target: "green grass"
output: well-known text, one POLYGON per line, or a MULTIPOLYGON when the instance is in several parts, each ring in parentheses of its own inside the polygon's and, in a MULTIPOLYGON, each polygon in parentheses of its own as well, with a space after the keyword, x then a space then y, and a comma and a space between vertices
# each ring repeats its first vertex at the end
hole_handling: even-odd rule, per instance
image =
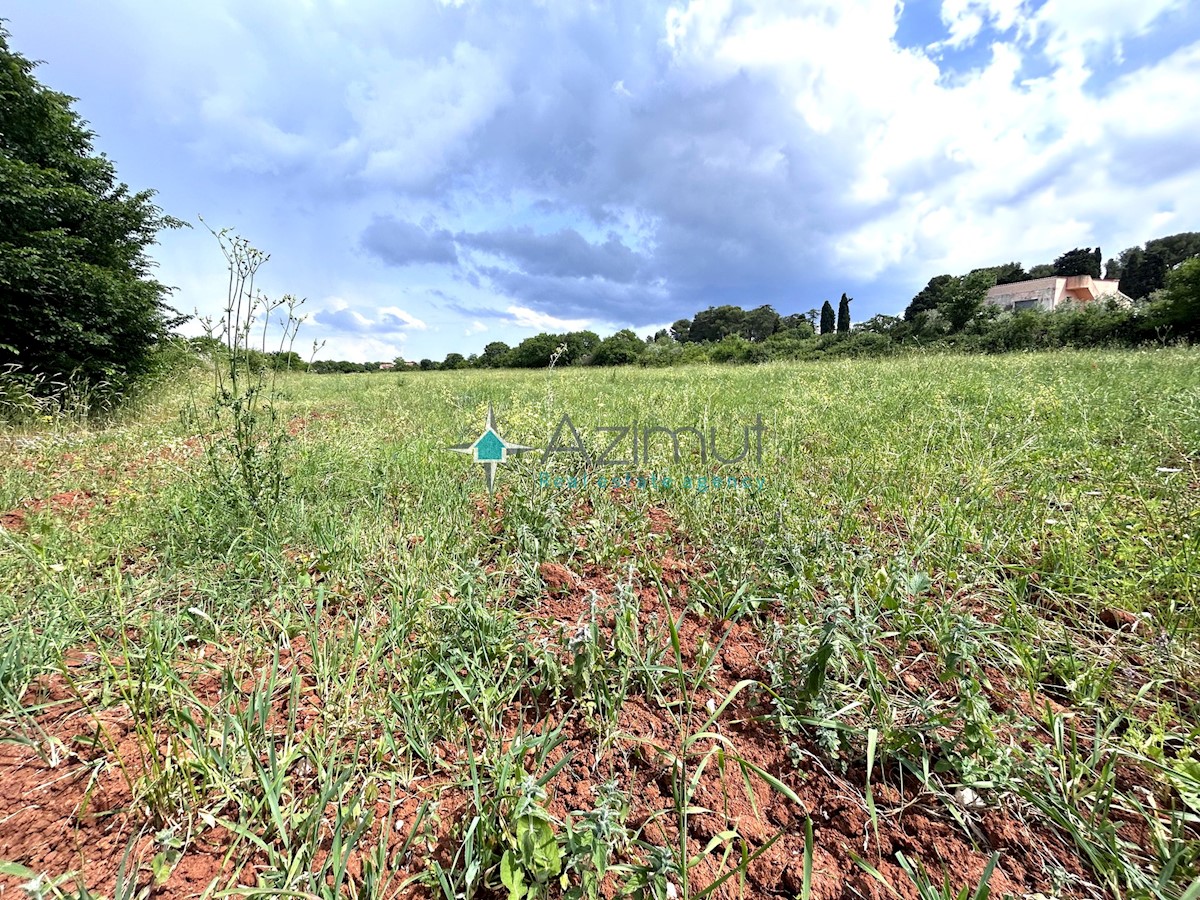
MULTIPOLYGON (((48 767, 84 765, 125 775, 133 817, 152 842, 161 879, 214 826, 230 833, 228 873, 212 889, 294 896, 389 896, 409 875, 447 898, 497 890, 593 896, 605 877, 637 896, 701 896, 719 870, 732 897, 754 864, 754 847, 733 832, 689 850, 689 819, 711 812, 692 795, 716 772, 731 794, 791 796, 728 745, 722 722, 747 706, 790 747, 794 766, 853 786, 877 831, 900 812, 882 808, 881 784, 916 791, 988 858, 968 796, 1018 822, 1059 835, 1086 873, 1043 859, 1044 895, 1179 898, 1200 872, 1200 354, 1165 350, 641 370, 410 373, 283 378, 277 408, 296 433, 284 446, 285 493, 265 515, 232 506, 180 414, 194 400, 204 409, 206 380, 181 381, 104 429, 57 423, 0 437, 0 513, 74 491, 72 498, 25 509, 26 530, 0 530, 0 735, 48 767), (565 412, 582 432, 613 425, 716 428, 723 448, 760 414, 766 427, 763 456, 722 470, 766 479, 762 490, 681 488, 683 477, 717 472, 693 455, 619 470, 673 475, 673 489, 611 492, 538 486, 539 452, 501 466, 493 510, 478 466, 445 448, 477 437, 491 403, 506 440, 542 447, 565 412), (675 620, 638 621, 636 591, 669 589, 662 547, 646 520, 650 506, 666 509, 703 561, 689 589, 689 617, 751 624, 768 646, 764 683, 718 689, 706 667, 717 646, 686 654, 675 620), (668 764, 673 804, 649 823, 630 820, 627 786, 611 783, 590 807, 553 811, 553 778, 574 758, 622 746, 622 710, 636 699, 675 725, 655 742, 668 764), (618 596, 558 639, 540 623, 544 562, 610 575, 618 596), (94 717, 118 710, 126 725, 92 758, 37 716, 54 708, 37 688, 55 672, 94 717), (585 722, 594 747, 570 751, 542 715, 552 708, 559 728, 585 722), (230 881, 251 860, 255 889, 230 881), (611 645, 595 624, 610 614, 611 645)), ((909 896, 976 896, 977 884, 944 885, 936 861, 909 851, 886 860, 909 896)), ((802 847, 806 891, 823 843, 798 821, 783 830, 802 847)))

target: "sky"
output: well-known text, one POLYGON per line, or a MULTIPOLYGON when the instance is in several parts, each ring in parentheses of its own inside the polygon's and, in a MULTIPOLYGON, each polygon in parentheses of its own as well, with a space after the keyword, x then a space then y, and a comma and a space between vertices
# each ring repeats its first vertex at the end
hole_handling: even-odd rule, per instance
POLYGON ((1195 0, 825 0, 673 0, 512 0, 206 0, 202 2, 9 0, 4 11, 12 49, 39 61, 38 80, 68 95, 132 189, 154 188, 162 210, 195 226, 163 234, 151 252, 180 312, 219 315, 226 293, 225 259, 205 225, 233 229, 269 255, 258 282, 267 294, 305 297, 297 352, 360 362, 477 353, 490 342, 587 327, 604 335, 629 326, 644 336, 711 305, 772 305, 783 314, 806 311, 847 291, 855 320, 900 312, 931 276, 1017 260, 1031 267, 1075 247, 1101 246, 1105 259, 1156 236, 1200 229, 1200 9, 1195 0))

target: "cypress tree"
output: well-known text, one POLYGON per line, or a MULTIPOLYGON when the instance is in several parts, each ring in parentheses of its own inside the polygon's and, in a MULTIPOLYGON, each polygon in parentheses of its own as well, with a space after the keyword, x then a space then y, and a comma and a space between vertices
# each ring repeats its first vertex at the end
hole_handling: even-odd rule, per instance
POLYGON ((835 316, 834 311, 830 303, 826 299, 821 307, 820 324, 820 334, 826 334, 833 333, 835 329, 835 316))
POLYGON ((851 322, 849 305, 852 300, 843 292, 839 303, 836 328, 838 333, 849 333, 851 322))

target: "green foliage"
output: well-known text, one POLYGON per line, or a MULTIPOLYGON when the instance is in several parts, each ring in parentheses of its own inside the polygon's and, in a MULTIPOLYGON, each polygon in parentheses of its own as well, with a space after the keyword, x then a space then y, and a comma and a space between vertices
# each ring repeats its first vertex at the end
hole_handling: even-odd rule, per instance
POLYGON ((480 358, 480 367, 493 368, 500 367, 506 364, 510 349, 509 345, 502 341, 495 341, 487 343, 480 358))
POLYGON ((1186 260, 1200 256, 1200 232, 1184 232, 1173 235, 1153 239, 1146 242, 1145 247, 1146 253, 1151 254, 1156 253, 1161 255, 1168 269, 1173 269, 1186 260))
POLYGON ((741 334, 749 340, 758 343, 766 340, 779 329, 781 321, 779 314, 769 305, 763 305, 749 311, 745 315, 741 334))
POLYGON ((544 368, 548 366, 553 355, 560 342, 559 336, 547 333, 542 333, 525 339, 508 354, 508 365, 517 368, 544 368))
POLYGON ((1029 279, 1030 276, 1024 270, 1020 262, 1013 261, 994 268, 996 276, 996 284, 1004 284, 1020 282, 1029 279))
POLYGON ((1099 248, 1076 248, 1066 252, 1054 260, 1053 266, 1055 275, 1062 276, 1075 276, 1088 275, 1098 279, 1101 274, 1101 252, 1099 248))
POLYGON ((627 365, 637 362, 645 350, 645 344, 634 332, 628 329, 624 329, 603 340, 596 349, 592 357, 592 364, 603 366, 614 366, 627 365))
POLYGON ((1189 337, 1194 340, 1200 337, 1200 256, 1182 263, 1168 275, 1165 296, 1153 306, 1151 316, 1153 325, 1170 329, 1172 334, 1189 337))
POLYGON ((1123 268, 1119 283, 1119 291, 1136 300, 1144 298, 1155 291, 1164 287, 1168 268, 1165 256, 1159 251, 1144 251, 1139 248, 1135 248, 1122 255, 1123 268))
POLYGON ((977 270, 955 280, 946 286, 938 310, 948 323, 952 332, 961 331, 981 309, 988 289, 995 284, 995 274, 986 270, 977 270))
POLYGON ((848 334, 851 329, 851 324, 850 305, 851 299, 844 292, 840 298, 837 315, 837 322, 836 329, 838 334, 848 334))
POLYGON ((820 335, 826 335, 834 333, 835 329, 835 317, 834 310, 827 299, 822 305, 820 315, 820 335))
POLYGON ((298 311, 304 301, 289 294, 274 302, 255 289, 256 273, 270 257, 227 229, 213 233, 225 258, 230 275, 227 301, 221 317, 214 322, 210 317, 202 320, 209 341, 220 340, 220 348, 212 358, 213 391, 205 407, 193 405, 186 414, 190 425, 200 433, 212 477, 212 490, 236 513, 249 512, 260 525, 269 525, 284 490, 283 454, 289 435, 277 412, 277 373, 288 369, 285 363, 298 356, 291 349, 301 321, 298 311), (277 352, 267 354, 269 324, 278 318, 283 324, 277 352))
POLYGON ((739 307, 731 305, 723 305, 716 307, 711 307, 696 314, 692 321, 687 339, 692 342, 715 342, 735 334, 743 335, 745 331, 747 313, 739 307))
POLYGON ((948 274, 943 274, 930 279, 926 286, 915 296, 903 313, 905 321, 912 321, 919 313, 938 309, 944 300, 948 291, 955 282, 955 277, 948 274))
POLYGON ((816 333, 811 320, 806 314, 791 314, 780 319, 776 334, 785 333, 793 333, 800 336, 812 336, 816 333))
POLYGON ((527 896, 533 897, 543 895, 552 881, 562 870, 562 853, 549 815, 542 806, 536 803, 529 803, 513 818, 513 845, 504 851, 500 864, 501 883, 507 888, 510 900, 522 900, 527 896))
POLYGON ((752 346, 742 335, 733 334, 726 337, 711 346, 708 350, 708 359, 713 362, 720 363, 738 363, 747 362, 752 346))
POLYGON ((44 87, 33 76, 34 64, 9 48, 7 32, 0 28, 0 332, 0 367, 19 364, 25 371, 54 379, 76 378, 118 396, 152 368, 154 345, 178 319, 164 302, 169 290, 148 275, 152 264, 145 253, 160 230, 185 224, 164 214, 152 203, 153 191, 134 192, 118 181, 112 161, 94 153, 92 134, 71 107, 72 98, 44 87))

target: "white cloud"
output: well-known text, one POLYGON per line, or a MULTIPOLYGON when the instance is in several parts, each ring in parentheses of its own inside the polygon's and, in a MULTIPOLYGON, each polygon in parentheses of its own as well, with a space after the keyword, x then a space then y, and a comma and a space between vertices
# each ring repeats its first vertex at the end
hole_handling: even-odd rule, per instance
POLYGON ((417 187, 440 174, 479 124, 489 118, 510 96, 507 75, 500 60, 467 42, 459 42, 450 55, 430 64, 418 58, 400 60, 385 52, 367 54, 361 78, 350 85, 346 108, 356 122, 355 136, 337 150, 338 156, 361 159, 362 174, 371 182, 400 187, 417 187))
POLYGON ((998 31, 1005 31, 1023 21, 1028 14, 1027 0, 942 0, 941 17, 949 32, 949 36, 945 41, 933 43, 934 47, 942 46, 959 47, 971 43, 986 25, 998 31))
POLYGON ((834 270, 856 279, 955 271, 1017 257, 1029 264, 1046 261, 1074 245, 1088 245, 1101 228, 1129 242, 1108 248, 1113 252, 1154 235, 1145 232, 1161 208, 1200 203, 1200 186, 1194 174, 1180 184, 1158 179, 1148 190, 1115 154, 1113 141, 1159 135, 1170 146, 1187 146, 1186 134, 1200 132, 1200 43, 1118 81, 1098 96, 1089 86, 1091 51, 1144 31, 1181 1, 1075 0, 1050 0, 1033 15, 1022 0, 944 0, 941 13, 951 35, 943 44, 956 47, 980 38, 984 28, 1017 30, 1013 42, 993 41, 988 63, 949 81, 931 56, 895 44, 896 4, 891 0, 852 0, 837 4, 763 4, 736 16, 731 2, 697 0, 667 13, 665 30, 677 64, 726 77, 737 71, 750 71, 783 89, 808 127, 824 137, 824 153, 839 152, 852 163, 853 180, 846 186, 846 206, 862 208, 861 222, 833 237, 834 270), (1022 81, 1021 72, 1042 36, 1052 71, 1043 77, 1022 81), (1115 229, 1116 217, 1126 217, 1129 225, 1115 229))
POLYGON ((474 320, 470 324, 463 332, 465 336, 469 336, 487 331, 488 330, 487 326, 478 320, 474 320))
POLYGON ((515 305, 508 306, 506 311, 512 318, 513 323, 518 327, 544 331, 567 331, 585 329, 591 322, 586 319, 563 319, 527 308, 515 305))
POLYGON ((395 323, 388 320, 393 320, 411 329, 425 331, 428 327, 427 323, 405 311, 395 306, 386 306, 378 309, 380 323, 386 325, 395 323))
MULTIPOLYGON (((390 361, 403 355, 403 348, 399 342, 361 336, 332 335, 326 339, 325 346, 317 353, 317 358, 324 359, 345 360, 361 363, 371 361, 390 361)), ((308 356, 304 349, 298 349, 302 356, 308 356)))
POLYGON ((1187 0, 1085 0, 1048 0, 1031 18, 1030 29, 1035 35, 1047 37, 1047 52, 1051 57, 1081 49, 1091 49, 1119 43, 1127 38, 1142 35, 1163 16, 1185 8, 1187 0))

